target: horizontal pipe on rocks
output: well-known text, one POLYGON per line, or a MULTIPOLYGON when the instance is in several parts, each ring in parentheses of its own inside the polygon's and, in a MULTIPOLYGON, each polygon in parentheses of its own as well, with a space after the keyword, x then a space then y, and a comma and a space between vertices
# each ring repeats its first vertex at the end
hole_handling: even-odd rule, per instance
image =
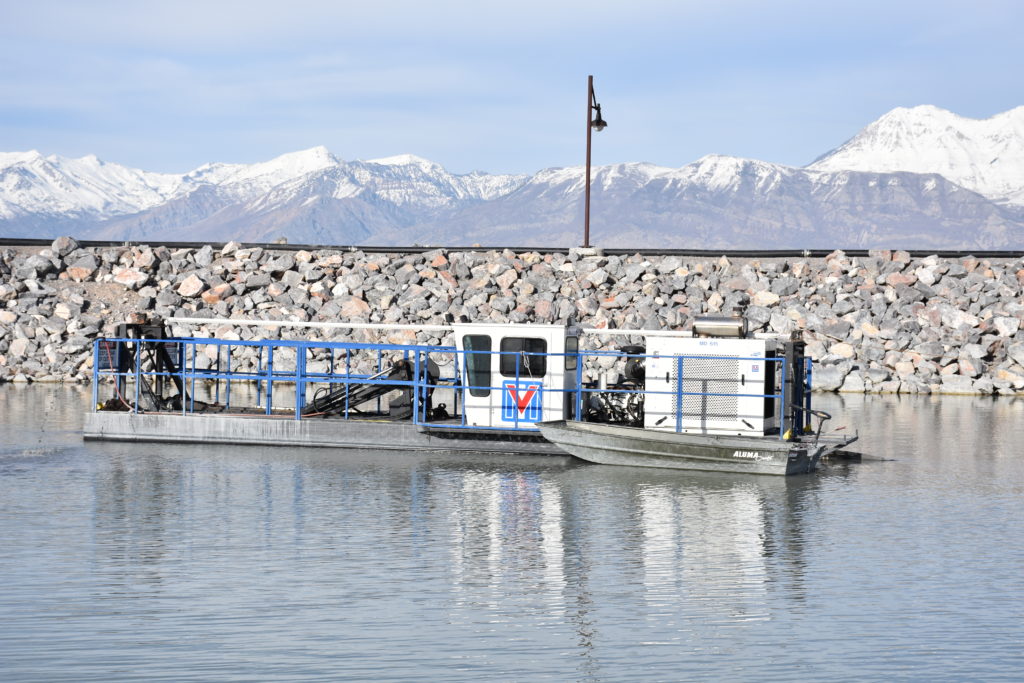
MULTIPOLYGON (((164 320, 170 323, 201 324, 222 324, 244 326, 287 327, 321 329, 354 329, 387 330, 439 331, 449 332, 455 328, 450 325, 426 325, 375 323, 283 321, 220 318, 171 317, 164 320)), ((679 331, 667 330, 633 330, 598 328, 581 328, 582 333, 600 336, 678 336, 687 334, 679 331)))

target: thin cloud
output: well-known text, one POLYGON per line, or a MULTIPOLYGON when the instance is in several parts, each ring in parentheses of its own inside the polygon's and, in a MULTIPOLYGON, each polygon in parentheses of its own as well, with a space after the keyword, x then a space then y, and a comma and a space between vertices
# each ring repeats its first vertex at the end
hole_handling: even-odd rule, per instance
POLYGON ((601 163, 641 160, 677 167, 713 151, 799 166, 839 143, 893 106, 932 103, 970 116, 988 116, 1022 103, 1013 79, 1024 69, 1024 52, 1015 48, 1024 5, 988 1, 965 10, 958 2, 761 2, 734 0, 719 2, 557 2, 480 3, 205 2, 186 0, 172 3, 92 2, 7 3, 0 31, 0 150, 37 149, 64 154, 96 153, 111 160, 156 170, 183 170, 211 160, 256 160, 321 143, 347 157, 414 152, 461 172, 475 168, 519 172, 580 163, 586 74, 593 73, 610 127, 595 141, 594 156, 601 163))

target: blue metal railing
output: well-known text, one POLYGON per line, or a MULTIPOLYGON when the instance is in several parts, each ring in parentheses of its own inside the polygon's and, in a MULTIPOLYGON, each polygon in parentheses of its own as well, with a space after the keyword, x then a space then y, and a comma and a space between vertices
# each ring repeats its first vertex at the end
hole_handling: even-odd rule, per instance
MULTIPOLYGON (((575 418, 582 419, 586 395, 600 393, 623 396, 669 394, 675 398, 675 432, 683 431, 686 417, 683 407, 685 397, 725 397, 779 400, 780 438, 784 438, 787 412, 787 358, 692 355, 673 356, 676 378, 670 390, 658 391, 642 388, 599 388, 584 383, 584 360, 604 357, 646 359, 656 356, 608 351, 577 351, 570 353, 533 353, 514 351, 459 350, 451 346, 281 340, 249 341, 206 338, 182 338, 153 340, 130 338, 96 339, 93 357, 93 405, 99 409, 99 386, 105 379, 114 381, 116 396, 127 410, 139 412, 144 390, 154 379, 179 380, 181 388, 180 408, 182 415, 196 412, 196 382, 215 382, 215 403, 220 403, 222 381, 224 385, 224 411, 232 407, 231 385, 240 381, 256 383, 256 407, 266 415, 274 415, 274 387, 283 383, 295 386, 294 419, 301 420, 307 407, 307 389, 318 386, 343 387, 383 385, 408 389, 412 396, 412 421, 420 426, 430 424, 432 416, 425 412, 428 397, 437 389, 452 390, 459 424, 446 424, 446 428, 496 429, 467 424, 465 407, 475 391, 506 391, 505 387, 470 384, 469 356, 477 354, 495 356, 500 368, 500 356, 515 356, 515 373, 509 377, 518 389, 524 377, 533 377, 523 366, 523 357, 544 355, 548 360, 574 358, 574 382, 563 388, 544 387, 544 393, 571 394, 575 418), (745 393, 686 390, 686 362, 724 360, 779 364, 777 391, 770 393, 745 393), (143 365, 143 351, 148 344, 174 345, 178 368, 160 370, 143 365), (389 366, 388 356, 412 362, 411 379, 394 379, 381 376, 389 366), (427 373, 427 361, 439 356, 451 357, 454 374, 430 379, 427 373), (255 369, 245 370, 232 366, 233 349, 255 349, 255 369), (375 370, 369 373, 352 373, 354 354, 373 353, 375 370), (327 372, 309 371, 309 355, 317 351, 326 352, 329 358, 327 372), (216 356, 210 367, 198 368, 197 355, 201 346, 216 346, 216 356), (280 368, 274 363, 285 348, 295 353, 294 368, 280 368), (345 373, 336 372, 336 357, 344 351, 345 373), (130 383, 132 402, 125 394, 130 383), (124 353, 131 361, 130 365, 121 360, 124 353), (461 396, 463 409, 457 407, 461 396), (227 358, 222 368, 221 357, 227 358)), ((808 358, 802 372, 805 379, 795 390, 792 400, 803 407, 793 426, 802 431, 810 424, 811 370, 808 358)), ((517 405, 511 425, 496 428, 535 431, 532 420, 522 419, 517 405)), ((348 419, 355 410, 347 395, 342 415, 348 419)), ((569 371, 558 369, 564 381, 569 371)), ((564 397, 556 405, 566 406, 568 402, 564 397)))

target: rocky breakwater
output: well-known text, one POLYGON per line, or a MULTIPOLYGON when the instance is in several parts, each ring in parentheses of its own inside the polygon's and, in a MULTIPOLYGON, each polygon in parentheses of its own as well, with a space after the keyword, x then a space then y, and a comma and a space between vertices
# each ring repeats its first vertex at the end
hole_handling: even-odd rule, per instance
MULTIPOLYGON (((1024 260, 913 258, 906 252, 877 251, 855 259, 838 250, 824 259, 699 259, 674 256, 598 256, 581 253, 434 251, 418 254, 374 254, 357 251, 277 251, 229 243, 222 248, 180 249, 147 246, 83 248, 72 238, 58 238, 48 249, 0 249, 0 381, 87 381, 91 376, 91 342, 140 309, 161 316, 426 324, 443 322, 447 314, 473 321, 563 323, 572 317, 585 326, 635 329, 688 328, 697 314, 743 311, 753 330, 782 333, 801 331, 816 362, 815 385, 818 390, 866 392, 1024 394, 1024 260)), ((253 328, 212 321, 208 326, 177 327, 174 333, 239 339, 308 336, 312 331, 253 328)), ((359 331, 334 335, 366 341, 440 343, 437 333, 359 331)))

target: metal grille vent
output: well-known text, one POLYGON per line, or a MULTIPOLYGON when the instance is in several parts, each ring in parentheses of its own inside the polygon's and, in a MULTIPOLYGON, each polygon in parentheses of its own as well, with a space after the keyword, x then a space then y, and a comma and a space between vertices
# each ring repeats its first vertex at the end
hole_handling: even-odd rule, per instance
MULTIPOLYGON (((683 420, 698 418, 705 422, 734 421, 738 418, 739 368, 738 358, 724 356, 711 358, 688 358, 684 359, 682 384, 683 398, 683 420), (705 395, 707 394, 728 394, 726 395, 705 395)), ((677 408, 677 399, 673 394, 673 413, 677 408)), ((673 373, 673 383, 677 380, 673 373)))

